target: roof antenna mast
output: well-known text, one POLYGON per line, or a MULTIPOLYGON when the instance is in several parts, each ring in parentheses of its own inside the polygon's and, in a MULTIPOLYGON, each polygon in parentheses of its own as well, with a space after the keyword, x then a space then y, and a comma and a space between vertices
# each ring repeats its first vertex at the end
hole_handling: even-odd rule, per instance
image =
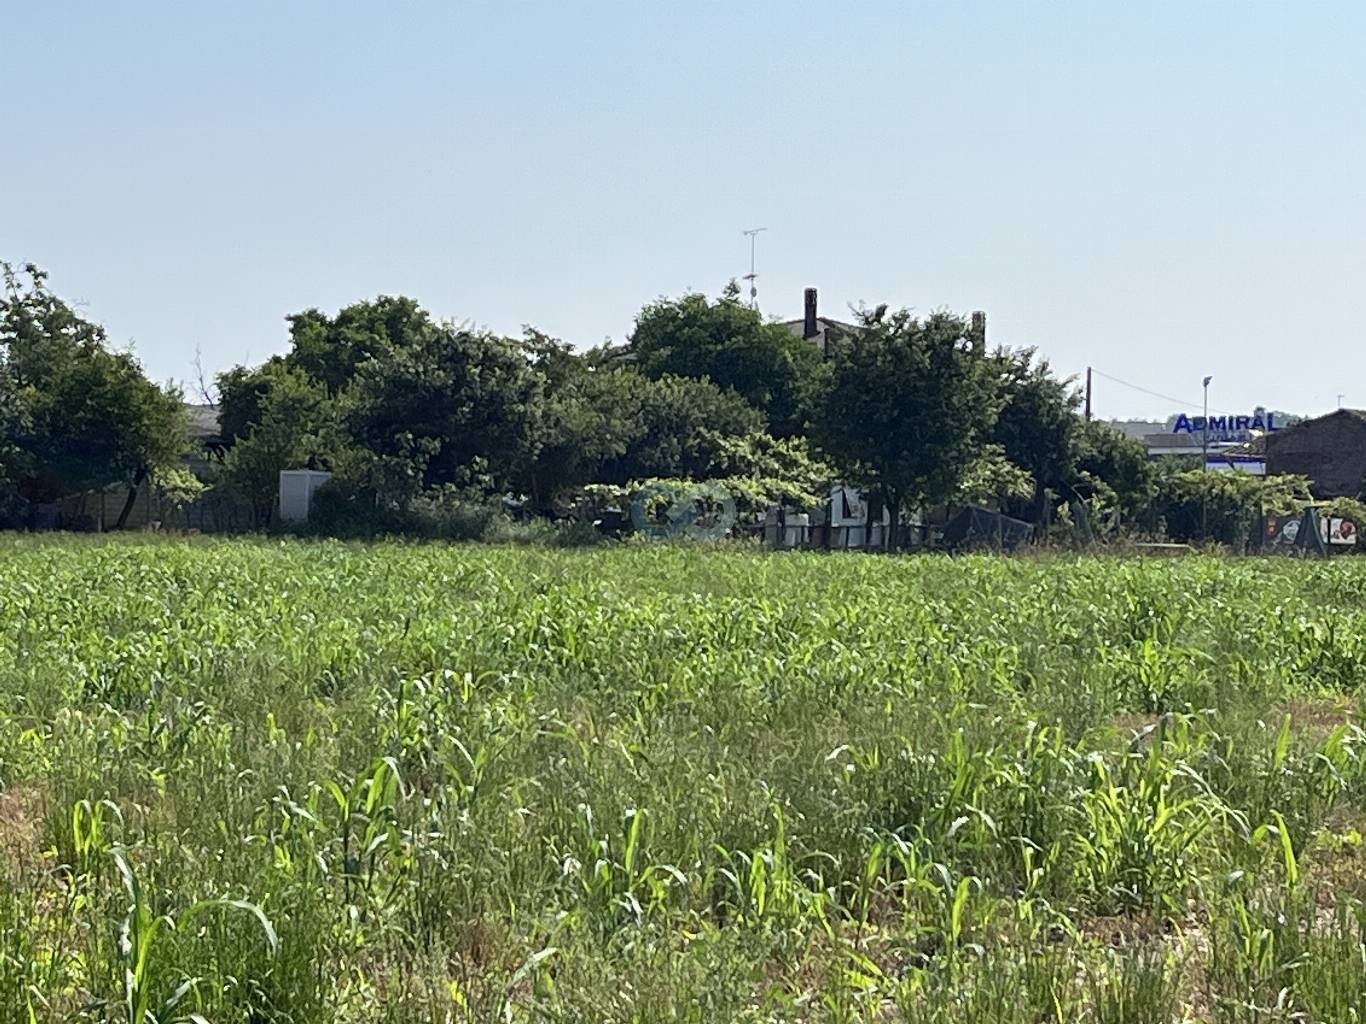
POLYGON ((755 249, 758 234, 768 228, 760 227, 745 230, 741 233, 749 238, 751 250, 751 260, 750 273, 745 275, 743 279, 749 282, 750 307, 758 311, 757 292, 757 274, 755 262, 755 249))

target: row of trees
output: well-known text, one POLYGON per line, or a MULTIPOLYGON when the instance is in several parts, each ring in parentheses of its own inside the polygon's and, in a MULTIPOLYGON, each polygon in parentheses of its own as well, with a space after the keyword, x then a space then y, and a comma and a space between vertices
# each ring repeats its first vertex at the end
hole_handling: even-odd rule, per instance
POLYGON ((384 297, 345 308, 332 318, 314 309, 290 318, 291 349, 259 367, 234 369, 218 377, 224 435, 229 444, 223 467, 225 484, 267 513, 273 501, 276 473, 285 466, 309 466, 333 471, 332 498, 343 498, 359 517, 370 509, 400 513, 421 496, 437 492, 464 497, 510 493, 525 495, 534 510, 545 513, 585 483, 619 484, 651 478, 705 479, 726 474, 758 475, 767 459, 800 462, 803 447, 768 435, 764 412, 737 393, 705 377, 643 370, 628 350, 600 348, 581 353, 530 328, 515 340, 463 325, 437 322, 410 299, 384 297))
MULTIPOLYGON (((990 350, 962 316, 880 308, 862 313, 825 359, 814 345, 742 304, 733 284, 715 299, 694 293, 643 307, 626 344, 578 350, 531 328, 515 339, 433 317, 410 298, 383 297, 350 305, 332 316, 313 308, 289 317, 289 350, 257 366, 231 368, 215 381, 224 446, 212 483, 250 505, 260 526, 270 518, 281 468, 327 468, 334 476, 324 503, 337 523, 391 527, 415 507, 515 493, 541 514, 558 510, 591 485, 626 486, 649 479, 723 480, 752 505, 812 503, 834 479, 862 486, 896 518, 917 507, 990 498, 1033 522, 1048 518, 1060 502, 1083 503, 1096 520, 1151 512, 1158 480, 1141 446, 1077 415, 1077 390, 1030 350, 990 350)), ((110 350, 104 332, 50 292, 42 271, 7 267, 0 323, 0 513, 13 522, 24 505, 122 482, 134 492, 148 478, 173 479, 186 444, 179 391, 148 382, 131 354, 110 350)))
POLYGON ((1132 512, 1152 497, 1154 478, 1141 447, 1077 416, 1077 392, 1030 351, 988 351, 961 316, 872 310, 836 344, 833 358, 743 304, 732 285, 716 300, 695 293, 644 306, 626 345, 579 352, 530 328, 516 340, 434 319, 410 299, 384 297, 344 308, 334 318, 314 309, 290 318, 291 349, 256 368, 237 368, 218 378, 225 432, 231 444, 224 465, 226 481, 268 511, 279 467, 306 465, 329 469, 338 477, 332 490, 360 509, 402 510, 424 493, 520 493, 544 513, 589 484, 621 485, 655 478, 723 479, 756 504, 777 500, 808 504, 836 478, 865 487, 895 516, 924 505, 992 498, 1035 521, 1046 514, 1050 494, 1132 512))

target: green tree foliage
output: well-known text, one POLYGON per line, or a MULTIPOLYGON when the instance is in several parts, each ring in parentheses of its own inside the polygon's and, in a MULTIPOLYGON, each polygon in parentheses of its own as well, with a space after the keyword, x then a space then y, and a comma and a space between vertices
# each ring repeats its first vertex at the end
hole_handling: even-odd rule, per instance
POLYGON ((994 443, 983 444, 977 456, 968 466, 952 498, 954 503, 971 504, 994 501, 1002 505, 1034 496, 1037 490, 1034 477, 1007 458, 1001 445, 994 443))
POLYGON ((743 436, 725 439, 715 465, 716 477, 739 499, 745 510, 762 511, 774 505, 801 509, 810 508, 828 500, 830 487, 837 479, 836 470, 814 452, 808 438, 775 438, 765 433, 753 433, 743 436))
POLYGON ((442 333, 441 327, 413 298, 383 296, 346 306, 332 318, 314 308, 289 316, 291 349, 286 362, 325 385, 334 395, 349 386, 361 366, 370 360, 384 359, 405 350, 421 348, 442 333))
POLYGON ((730 288, 716 301, 696 293, 648 304, 638 314, 629 347, 641 372, 650 377, 676 376, 709 379, 721 388, 734 391, 765 414, 770 431, 780 436, 800 432, 804 420, 803 399, 822 359, 814 345, 792 335, 783 325, 764 321, 758 312, 740 302, 735 288, 730 288))
POLYGON ((298 373, 283 372, 274 376, 271 386, 260 399, 254 421, 227 451, 223 459, 222 483, 225 488, 251 505, 256 526, 268 525, 274 513, 281 470, 304 468, 328 468, 330 456, 336 449, 335 409, 322 385, 298 373))
POLYGON ((557 497, 588 484, 625 484, 646 479, 669 478, 702 479, 733 474, 750 475, 755 466, 746 463, 745 452, 760 458, 760 449, 749 444, 768 444, 762 453, 796 451, 803 447, 799 439, 784 448, 763 433, 763 415, 734 392, 723 390, 708 379, 669 375, 653 379, 599 349, 577 357, 562 346, 552 350, 541 347, 532 365, 541 374, 546 398, 540 415, 528 489, 539 507, 549 507, 557 497))
POLYGON ((368 466, 369 485, 402 503, 422 488, 449 485, 499 491, 521 475, 530 454, 542 385, 517 344, 487 332, 455 327, 445 327, 420 334, 412 343, 361 364, 342 404, 342 422, 349 439, 363 454, 359 458, 368 466))
POLYGON ((440 324, 411 298, 381 296, 345 307, 333 317, 313 308, 289 317, 291 349, 256 368, 236 367, 218 377, 223 436, 235 444, 225 458, 224 485, 251 500, 261 519, 273 508, 279 469, 305 465, 326 466, 339 474, 333 491, 365 493, 360 505, 405 506, 426 488, 497 489, 527 480, 527 468, 544 416, 542 397, 549 380, 560 384, 577 372, 580 359, 570 348, 531 329, 518 343, 481 331, 440 324))
POLYGON ((1042 515, 1045 488, 1060 490, 1070 487, 1075 478, 1080 420, 1076 414, 1079 398, 1070 379, 1060 379, 1053 375, 1046 360, 1036 359, 1035 349, 1030 348, 1012 352, 999 350, 993 357, 999 369, 1001 406, 991 436, 1009 462, 1027 472, 1034 480, 1034 491, 1028 512, 1029 519, 1037 522, 1042 515))
POLYGON ((1319 507, 1319 515, 1326 517, 1344 518, 1349 520, 1360 529, 1366 527, 1366 503, 1358 498, 1340 497, 1323 502, 1319 507))
POLYGON ((585 374, 619 361, 620 350, 605 345, 591 348, 584 352, 576 352, 572 345, 528 325, 523 328, 523 336, 515 343, 523 352, 531 368, 540 378, 546 393, 552 393, 578 380, 585 374))
POLYGON ((600 482, 605 464, 625 457, 629 446, 640 441, 646 429, 640 411, 641 395, 654 385, 633 370, 579 365, 545 381, 545 399, 537 425, 537 436, 526 488, 538 507, 547 508, 559 494, 588 482, 600 482))
POLYGON ((267 395, 287 377, 293 378, 290 388, 300 381, 314 382, 335 398, 347 389, 362 365, 423 344, 441 331, 440 325, 412 298, 383 296, 346 306, 333 317, 313 308, 289 316, 291 350, 285 356, 273 356, 258 367, 237 366, 217 376, 222 436, 230 443, 246 435, 260 420, 267 395))
POLYGON ((710 380, 668 375, 651 381, 630 370, 617 370, 623 375, 619 383, 629 394, 630 434, 621 453, 604 460, 597 474, 599 482, 622 483, 656 477, 702 480, 712 476, 730 440, 759 432, 763 427, 763 416, 735 392, 723 390, 710 380))
POLYGON ((23 521, 27 504, 20 492, 20 482, 29 472, 29 457, 25 443, 31 428, 27 409, 14 383, 6 373, 0 373, 0 528, 17 526, 23 521))
POLYGON ((1165 523, 1167 535, 1173 540, 1187 542, 1211 541, 1240 547, 1245 545, 1257 534, 1264 512, 1285 515, 1297 513, 1312 499, 1307 478, 1287 475, 1261 477, 1235 472, 1210 472, 1197 469, 1164 472, 1159 476, 1154 506, 1157 514, 1165 523))
POLYGON ((4 290, 0 303, 0 367, 16 408, 22 409, 23 427, 5 425, 10 449, 22 448, 22 457, 12 455, 6 460, 11 467, 22 466, 17 489, 27 501, 47 501, 124 482, 135 488, 151 473, 174 464, 187 445, 180 393, 149 382, 132 353, 109 350, 103 327, 82 317, 47 288, 45 273, 30 264, 21 271, 2 263, 4 290))
POLYGON ((157 497, 162 506, 180 511, 197 502, 208 490, 208 485, 186 466, 174 466, 158 472, 154 482, 157 497))
POLYGON ((1081 421, 1077 427, 1076 475, 1075 487, 1081 496, 1100 506, 1096 511, 1103 511, 1105 506, 1113 508, 1122 517, 1133 520, 1148 513, 1157 488, 1157 471, 1141 441, 1127 437, 1109 425, 1096 421, 1081 421))
POLYGON ((843 341, 828 364, 819 400, 813 407, 814 436, 819 445, 850 482, 869 488, 886 502, 896 523, 902 510, 914 505, 939 503, 952 497, 991 432, 1000 400, 995 368, 971 343, 964 318, 940 311, 920 320, 904 309, 887 316, 881 311, 864 317, 864 328, 843 341))
POLYGON ((314 378, 291 364, 285 357, 276 356, 257 367, 236 366, 218 375, 216 381, 220 434, 229 445, 246 435, 261 420, 263 404, 273 388, 282 381, 313 383, 314 378))

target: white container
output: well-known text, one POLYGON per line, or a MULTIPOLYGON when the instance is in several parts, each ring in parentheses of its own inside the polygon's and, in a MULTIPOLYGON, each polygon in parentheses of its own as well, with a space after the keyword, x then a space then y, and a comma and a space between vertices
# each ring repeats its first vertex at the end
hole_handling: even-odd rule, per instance
POLYGON ((319 486, 331 478, 329 472, 305 470, 282 470, 279 475, 279 519, 283 522, 303 522, 308 520, 312 496, 319 486))

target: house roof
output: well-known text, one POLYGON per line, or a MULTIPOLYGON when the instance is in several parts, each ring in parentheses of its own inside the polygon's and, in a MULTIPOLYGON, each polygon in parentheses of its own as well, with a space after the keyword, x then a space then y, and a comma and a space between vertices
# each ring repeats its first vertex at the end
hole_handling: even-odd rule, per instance
POLYGON ((1263 437, 1258 436, 1242 442, 1212 440, 1204 446, 1199 434, 1147 433, 1141 438, 1150 456, 1207 454, 1210 458, 1227 456, 1244 458, 1251 457, 1260 457, 1264 454, 1263 437))
POLYGON ((205 404, 186 404, 184 407, 190 436, 197 440, 206 440, 217 439, 221 437, 220 413, 218 407, 205 404))
POLYGON ((1150 435, 1163 432, 1170 427, 1162 421, 1148 420, 1122 420, 1110 419, 1103 422, 1108 426, 1129 438, 1143 440, 1150 435))
POLYGON ((1300 431, 1304 428, 1313 426, 1337 418, 1344 417, 1366 423, 1366 409, 1346 408, 1340 408, 1329 413, 1309 419, 1305 419, 1277 431, 1270 435, 1273 446, 1281 438, 1300 431))
POLYGON ((1340 408, 1330 412, 1316 417, 1304 419, 1283 429, 1289 430, 1323 421, 1334 417, 1343 415, 1362 420, 1366 420, 1366 409, 1348 408, 1340 408))
POLYGON ((1201 449, 1201 441, 1199 435, 1167 433, 1145 433, 1141 439, 1150 450, 1159 448, 1178 449, 1193 448, 1197 450, 1201 449))
MULTIPOLYGON (((822 333, 827 330, 854 332, 861 329, 856 325, 822 316, 817 316, 818 333, 822 333)), ((805 318, 798 318, 790 320, 782 321, 783 326, 793 333, 799 336, 804 336, 805 324, 805 318)))
POLYGON ((1247 440, 1222 450, 1219 454, 1240 457, 1257 457, 1264 458, 1266 451, 1266 434, 1257 434, 1247 440))

